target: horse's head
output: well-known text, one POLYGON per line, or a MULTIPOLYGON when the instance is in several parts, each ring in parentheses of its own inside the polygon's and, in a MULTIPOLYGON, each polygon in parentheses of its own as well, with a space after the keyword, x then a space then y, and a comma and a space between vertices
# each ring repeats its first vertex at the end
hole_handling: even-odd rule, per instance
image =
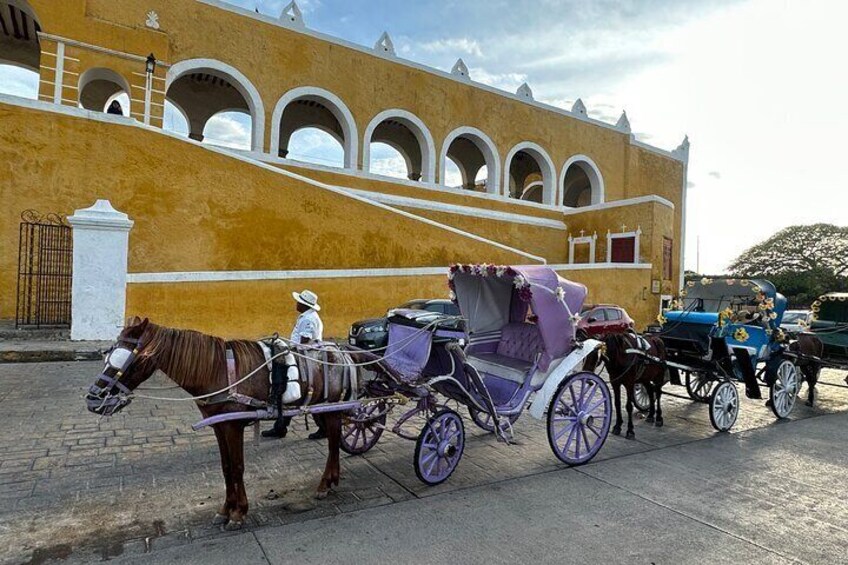
POLYGON ((149 324, 149 319, 142 320, 136 317, 129 321, 118 337, 116 342, 107 354, 104 367, 94 384, 90 387, 86 396, 86 403, 89 411, 104 416, 111 416, 130 404, 132 391, 155 371, 155 367, 151 364, 138 359, 145 345, 143 338, 149 324))
POLYGON ((627 355, 626 350, 628 346, 625 335, 618 333, 609 333, 604 337, 603 341, 606 347, 605 357, 608 363, 614 366, 621 366, 626 364, 627 360, 627 355))

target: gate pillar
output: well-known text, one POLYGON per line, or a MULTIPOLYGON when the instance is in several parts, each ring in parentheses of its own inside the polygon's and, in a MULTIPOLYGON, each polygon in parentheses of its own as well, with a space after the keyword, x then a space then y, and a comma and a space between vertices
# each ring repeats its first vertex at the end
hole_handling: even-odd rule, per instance
POLYGON ((128 237, 134 222, 125 214, 114 209, 108 200, 99 200, 89 208, 77 210, 68 220, 73 229, 73 258, 71 340, 114 340, 123 326, 126 300, 128 237))

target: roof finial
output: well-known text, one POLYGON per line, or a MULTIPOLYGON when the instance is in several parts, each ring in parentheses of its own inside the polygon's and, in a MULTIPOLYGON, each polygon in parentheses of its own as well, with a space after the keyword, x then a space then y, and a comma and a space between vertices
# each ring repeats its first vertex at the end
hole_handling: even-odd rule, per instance
POLYGON ((384 31, 374 46, 374 50, 382 53, 394 56, 396 54, 393 42, 390 37, 387 31, 384 31))
POLYGON ((571 110, 572 113, 581 116, 587 116, 587 110, 585 105, 581 98, 578 98, 574 103, 571 110))
POLYGON ((302 11, 295 0, 292 0, 283 10, 279 18, 283 22, 294 27, 304 28, 305 24, 302 11))
POLYGON ((526 82, 525 82, 517 89, 516 93, 519 97, 530 100, 534 100, 534 98, 532 90, 526 82))
POLYGON ((462 59, 463 58, 459 58, 451 70, 451 74, 466 79, 470 80, 468 68, 462 59))
POLYGON ((683 161, 688 162, 689 154, 690 143, 687 135, 686 135, 680 145, 672 151, 672 154, 678 158, 683 161))
POLYGON ((616 128, 625 133, 631 133, 631 126, 629 120, 627 116, 626 111, 623 111, 617 123, 616 124, 616 128))

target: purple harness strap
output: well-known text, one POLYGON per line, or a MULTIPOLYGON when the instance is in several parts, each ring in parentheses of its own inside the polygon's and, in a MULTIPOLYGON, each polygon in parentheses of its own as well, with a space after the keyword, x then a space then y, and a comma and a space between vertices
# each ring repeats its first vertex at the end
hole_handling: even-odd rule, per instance
POLYGON ((266 403, 247 395, 238 392, 237 387, 238 377, 236 369, 236 363, 233 350, 227 347, 226 354, 227 378, 228 378, 229 390, 228 401, 234 401, 238 403, 253 407, 262 408, 267 407, 266 403))

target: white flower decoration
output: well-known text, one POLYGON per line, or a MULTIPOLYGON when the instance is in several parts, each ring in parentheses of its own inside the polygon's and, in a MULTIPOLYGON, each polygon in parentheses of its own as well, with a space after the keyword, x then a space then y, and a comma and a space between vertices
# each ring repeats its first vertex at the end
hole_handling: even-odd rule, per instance
POLYGON ((514 279, 514 283, 515 288, 520 289, 527 285, 526 279, 521 275, 516 275, 514 279))
POLYGON ((565 296, 565 290, 561 287, 558 286, 556 290, 556 296, 558 301, 563 302, 564 302, 565 296))

